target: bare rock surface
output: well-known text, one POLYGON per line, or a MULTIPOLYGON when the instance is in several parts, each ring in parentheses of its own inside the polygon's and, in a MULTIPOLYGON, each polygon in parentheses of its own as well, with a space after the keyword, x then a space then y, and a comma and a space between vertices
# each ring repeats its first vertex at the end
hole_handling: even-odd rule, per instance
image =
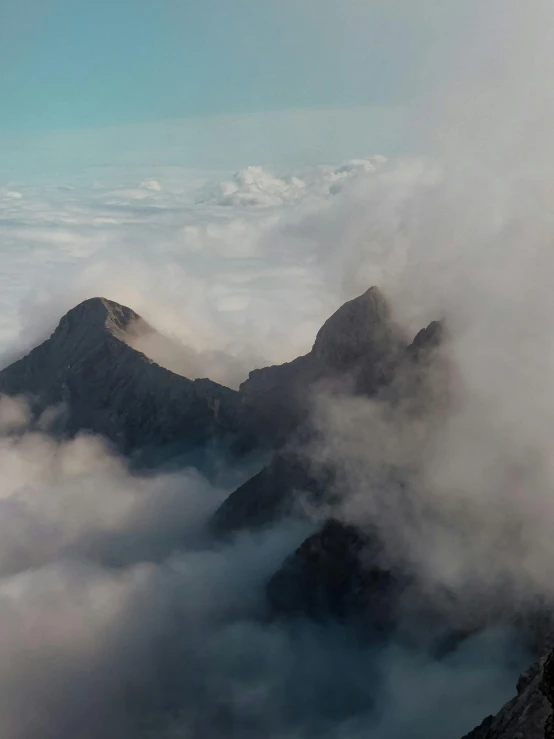
POLYGON ((268 582, 267 595, 273 614, 281 616, 304 616, 314 619, 362 620, 366 629, 379 633, 389 630, 393 623, 394 602, 400 591, 400 583, 393 573, 379 563, 379 547, 373 539, 355 527, 330 519, 322 529, 306 539, 298 549, 286 559, 282 566, 268 582))
POLYGON ((293 515, 299 516, 321 504, 323 500, 329 493, 329 476, 321 469, 315 470, 308 459, 299 454, 283 452, 276 455, 268 465, 233 492, 223 503, 212 518, 212 530, 218 535, 225 535, 244 528, 255 529, 273 524, 281 518, 293 515))
POLYGON ((11 395, 25 395, 31 399, 37 413, 51 406, 62 406, 64 410, 64 431, 71 433, 86 429, 103 435, 125 452, 145 447, 175 443, 201 444, 216 437, 232 433, 235 429, 238 399, 234 391, 205 379, 192 381, 164 369, 125 342, 135 323, 143 320, 131 309, 103 298, 94 298, 85 301, 68 312, 62 319, 51 337, 24 357, 0 372, 0 393, 11 395))
POLYGON ((344 304, 328 319, 318 333, 311 352, 288 363, 256 370, 250 373, 249 378, 240 387, 242 407, 249 416, 259 438, 268 440, 272 446, 279 446, 306 419, 309 412, 312 392, 318 388, 328 390, 347 389, 372 395, 391 381, 395 364, 407 342, 401 330, 394 324, 387 301, 378 288, 372 287, 362 295, 344 304))
POLYGON ((261 444, 269 440, 269 447, 292 441, 296 453, 281 452, 259 473, 231 494, 214 516, 214 531, 225 533, 242 528, 255 528, 268 525, 285 516, 304 511, 306 502, 331 501, 333 470, 319 468, 310 461, 309 443, 312 439, 309 424, 309 411, 312 393, 350 392, 379 399, 389 404, 402 403, 405 411, 421 413, 444 400, 446 382, 444 369, 437 360, 435 350, 439 348, 444 338, 444 326, 437 320, 419 332, 411 344, 403 341, 401 332, 391 322, 389 305, 377 288, 371 288, 361 296, 343 305, 319 330, 311 353, 286 364, 255 370, 241 387, 241 428, 248 431, 261 444))
POLYGON ((543 658, 523 674, 518 682, 516 696, 507 703, 503 707, 495 716, 489 716, 477 727, 462 739, 545 739, 545 725, 551 710, 549 702, 543 693, 543 670, 546 658, 543 658))

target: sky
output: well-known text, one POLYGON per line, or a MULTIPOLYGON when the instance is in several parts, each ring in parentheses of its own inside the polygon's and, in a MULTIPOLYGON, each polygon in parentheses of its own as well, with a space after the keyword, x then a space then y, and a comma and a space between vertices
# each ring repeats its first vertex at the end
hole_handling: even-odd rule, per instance
POLYGON ((135 145, 144 158, 159 163, 177 159, 180 166, 237 167, 249 164, 334 161, 375 153, 389 154, 406 147, 405 113, 441 70, 432 57, 456 39, 461 24, 470 23, 472 2, 427 0, 392 0, 184 0, 99 0, 92 2, 61 0, 0 0, 0 134, 8 152, 3 167, 31 169, 38 155, 37 166, 76 166, 94 159, 136 158, 135 145), (52 161, 43 159, 45 150, 53 153, 52 161))
MULTIPOLYGON (((427 435, 409 422, 391 426, 371 400, 320 397, 315 417, 324 456, 346 470, 339 515, 353 523, 369 522, 403 552, 423 579, 466 596, 489 594, 512 582, 517 602, 554 601, 554 467, 551 442, 554 432, 554 250, 553 138, 554 4, 549 0, 149 0, 0 0, 0 368, 45 339, 68 309, 98 294, 129 306, 184 348, 180 354, 155 360, 190 377, 208 377, 236 388, 256 368, 290 360, 309 350, 322 323, 343 303, 377 284, 409 339, 433 319, 444 318, 456 403, 427 435), (417 458, 420 475, 408 510, 375 485, 375 469, 417 458)), ((139 479, 96 438, 54 442, 21 399, 0 398, 0 736, 9 739, 223 736, 210 722, 231 712, 257 736, 335 739, 457 739, 513 695, 521 660, 507 635, 487 634, 445 658, 395 648, 378 662, 380 716, 367 715, 376 695, 368 678, 376 659, 339 628, 286 628, 260 621, 266 580, 308 532, 302 523, 223 543, 205 540, 205 523, 219 504, 252 470, 226 470, 212 482, 192 470, 139 479)))

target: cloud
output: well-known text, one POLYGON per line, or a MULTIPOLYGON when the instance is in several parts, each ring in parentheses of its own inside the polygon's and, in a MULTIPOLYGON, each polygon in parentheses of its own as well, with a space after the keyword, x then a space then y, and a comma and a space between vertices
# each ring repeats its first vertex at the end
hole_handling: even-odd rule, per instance
POLYGON ((506 697, 519 663, 508 658, 514 651, 509 638, 493 634, 465 647, 442 664, 397 647, 382 655, 339 627, 298 623, 289 626, 266 620, 263 586, 282 560, 310 531, 309 525, 290 522, 259 535, 244 534, 223 545, 207 538, 203 524, 230 488, 231 477, 214 486, 193 470, 139 478, 107 451, 101 440, 86 435, 60 443, 39 432, 20 401, 1 400, 2 422, 16 418, 19 422, 0 438, 0 646, 0 730, 6 739, 93 737, 190 737, 266 736, 277 739, 287 736, 358 737, 369 731, 385 738, 409 721, 413 737, 444 736, 429 729, 437 699, 448 705, 452 739, 506 697), (430 688, 420 694, 417 713, 411 698, 416 685, 430 688), (483 654, 496 654, 492 668, 483 664, 483 654))
MULTIPOLYGON (((432 319, 444 317, 451 338, 445 350, 452 372, 451 405, 424 421, 386 415, 379 404, 346 398, 324 400, 319 427, 325 441, 323 450, 344 470, 343 490, 346 494, 343 515, 354 522, 365 520, 379 527, 392 548, 433 582, 453 589, 467 602, 502 602, 515 609, 554 602, 551 532, 554 522, 552 495, 554 480, 549 443, 554 421, 552 358, 554 351, 552 327, 553 212, 550 122, 553 113, 540 70, 552 67, 552 5, 538 0, 523 12, 514 2, 486 8, 480 31, 491 44, 470 45, 460 64, 457 86, 440 90, 448 99, 430 133, 437 138, 436 160, 395 161, 354 185, 313 218, 319 223, 318 257, 335 292, 353 293, 376 281, 391 298, 396 317, 414 332, 432 319), (385 465, 409 469, 410 495, 387 486, 382 470, 385 465)), ((297 222, 304 234, 308 220, 297 222)))
POLYGON ((0 188, 0 197, 8 199, 13 199, 17 200, 23 197, 22 193, 17 191, 4 188, 0 188))
POLYGON ((331 202, 341 194, 338 190, 374 176, 384 162, 377 156, 340 165, 305 168, 296 175, 276 175, 260 167, 239 172, 232 181, 231 207, 221 208, 221 195, 229 189, 229 180, 211 183, 168 178, 156 188, 96 183, 76 185, 69 192, 52 185, 27 186, 26 196, 0 225, 4 236, 6 272, 3 312, 5 324, 4 363, 25 349, 20 338, 24 334, 27 347, 45 337, 65 311, 88 296, 103 295, 133 307, 150 323, 184 347, 177 363, 193 376, 213 375, 214 379, 236 386, 257 366, 288 360, 308 349, 319 326, 343 298, 334 285, 329 295, 322 288, 326 256, 319 243, 329 218, 340 217, 342 206, 331 202), (11 271, 24 269, 27 283, 10 280, 11 271))
MULTIPOLYGON (((274 170, 262 166, 218 178, 144 165, 144 171, 97 171, 73 182, 13 183, 21 198, 2 197, 3 266, 0 328, 5 360, 44 337, 67 308, 97 293, 128 304, 184 348, 162 360, 186 372, 208 374, 234 385, 254 366, 287 360, 308 349, 320 324, 343 301, 378 283, 391 298, 396 318, 414 332, 431 319, 444 316, 451 337, 446 351, 454 376, 453 404, 422 424, 383 414, 382 406, 349 398, 321 399, 322 453, 340 464, 345 495, 340 513, 356 523, 371 522, 384 532, 393 554, 406 560, 427 584, 449 587, 475 612, 485 597, 509 594, 509 607, 552 597, 552 454, 553 405, 551 107, 544 85, 552 62, 552 4, 534 0, 522 10, 514 3, 493 4, 482 34, 460 62, 458 75, 439 90, 440 110, 422 112, 436 156, 274 170), (410 468, 410 497, 384 485, 382 469, 389 464, 410 468)), ((59 444, 33 424, 23 403, 1 401, 0 483, 0 730, 9 739, 75 736, 214 736, 324 737, 459 736, 505 699, 520 665, 509 637, 486 633, 442 660, 391 645, 378 655, 337 626, 298 624, 289 627, 264 621, 263 583, 307 532, 303 525, 286 526, 220 546, 206 539, 202 524, 233 485, 212 485, 193 471, 140 479, 90 437, 59 444), (448 706, 448 715, 437 718, 437 704, 448 706)), ((122 161, 134 161, 142 133, 123 147, 122 161)), ((326 134, 296 149, 322 152, 326 134)), ((259 133, 265 119, 259 116, 251 124, 259 133)), ((236 119, 230 136, 245 122, 236 119)))
POLYGON ((340 166, 322 166, 312 167, 295 175, 279 176, 264 167, 251 166, 237 172, 232 179, 210 184, 199 195, 198 202, 229 207, 279 206, 285 203, 297 201, 307 198, 324 198, 331 194, 336 194, 344 183, 357 177, 371 174, 388 160, 382 156, 373 156, 362 159, 351 160, 340 166))
POLYGON ((305 183, 296 177, 285 179, 277 177, 262 167, 256 166, 251 166, 236 173, 233 180, 217 183, 213 191, 200 198, 200 202, 211 202, 217 205, 232 207, 237 206, 267 206, 278 205, 287 200, 298 199, 305 187, 305 183))
POLYGON ((143 181, 140 185, 140 187, 154 192, 158 192, 162 190, 160 183, 156 180, 149 180, 147 181, 143 181))

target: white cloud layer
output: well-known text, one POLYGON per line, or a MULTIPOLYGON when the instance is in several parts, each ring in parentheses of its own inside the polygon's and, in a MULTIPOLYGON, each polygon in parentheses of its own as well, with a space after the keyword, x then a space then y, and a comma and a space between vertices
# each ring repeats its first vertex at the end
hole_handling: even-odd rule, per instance
POLYGON ((264 534, 244 535, 224 545, 208 541, 202 526, 229 489, 232 479, 214 486, 192 470, 141 478, 130 473, 123 462, 108 453, 100 440, 84 436, 62 444, 37 431, 23 402, 0 399, 0 423, 18 434, 0 438, 0 733, 7 739, 59 739, 104 737, 220 739, 233 736, 357 738, 368 734, 384 739, 408 726, 414 739, 441 739, 443 729, 436 721, 436 703, 442 704, 454 739, 508 695, 518 664, 509 641, 502 634, 481 636, 440 662, 395 646, 379 655, 339 628, 299 624, 289 627, 265 621, 263 590, 267 578, 310 530, 306 525, 278 526, 264 534), (377 696, 379 711, 372 711, 377 696))
POLYGON ((339 284, 325 291, 328 254, 333 246, 321 238, 329 219, 340 218, 348 199, 341 192, 365 186, 387 164, 383 157, 371 157, 342 165, 311 167, 286 176, 255 166, 239 172, 232 178, 213 183, 185 177, 179 170, 162 173, 137 185, 122 180, 116 187, 117 172, 108 174, 106 181, 70 182, 21 187, 23 197, 5 203, 0 224, 4 262, 2 348, 6 359, 18 352, 17 340, 24 333, 27 343, 45 334, 68 308, 87 297, 101 295, 129 305, 155 326, 186 345, 190 360, 183 365, 193 375, 207 376, 236 385, 256 366, 287 360, 308 349, 318 326, 344 297, 339 284), (25 274, 24 283, 16 277, 25 274))
MULTIPOLYGON (((369 517, 407 547, 422 570, 448 585, 493 588, 509 579, 517 598, 552 597, 554 374, 554 303, 552 98, 547 87, 553 66, 554 6, 545 0, 494 2, 484 5, 480 28, 467 42, 459 73, 441 88, 441 111, 421 115, 435 144, 435 160, 357 161, 341 167, 292 167, 288 173, 253 167, 208 186, 205 176, 172 168, 128 172, 99 169, 79 181, 59 180, 32 185, 9 176, 0 189, 1 224, 0 331, 4 360, 47 335, 64 310, 97 293, 129 305, 155 326, 184 343, 183 367, 236 385, 256 365, 287 360, 308 349, 319 325, 342 301, 377 283, 390 295, 398 319, 415 330, 432 318, 445 317, 450 333, 450 358, 456 371, 456 404, 439 429, 409 437, 409 428, 383 430, 373 405, 345 400, 326 409, 327 450, 346 465, 350 493, 344 509, 356 520, 369 517), (415 453, 422 468, 417 481, 423 494, 409 511, 391 508, 389 498, 378 497, 370 461, 411 462, 415 453)), ((437 704, 450 706, 448 729, 456 739, 504 699, 516 668, 491 634, 484 643, 468 643, 449 662, 426 659, 423 666, 406 653, 386 655, 381 663, 339 631, 281 629, 252 618, 261 614, 263 582, 305 532, 296 528, 240 539, 224 549, 203 542, 201 523, 225 493, 192 473, 138 480, 97 441, 82 438, 60 446, 34 427, 20 401, 2 401, 0 456, 0 734, 8 739, 110 736, 220 737, 225 729, 245 737, 403 737, 444 739, 446 726, 437 719, 437 704), (366 713, 375 693, 368 671, 377 663, 387 692, 379 695, 385 710, 377 727, 366 713)))

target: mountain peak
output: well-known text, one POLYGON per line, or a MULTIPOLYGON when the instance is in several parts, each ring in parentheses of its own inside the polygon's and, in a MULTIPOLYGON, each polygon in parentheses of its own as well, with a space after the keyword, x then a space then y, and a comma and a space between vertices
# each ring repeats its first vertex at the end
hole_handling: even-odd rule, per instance
POLYGON ((131 309, 116 302, 102 297, 93 297, 82 302, 67 312, 62 318, 54 334, 55 338, 62 338, 68 335, 85 337, 100 332, 107 332, 123 340, 133 323, 144 320, 131 309))
POLYGON ((373 286, 360 296, 343 304, 325 323, 318 333, 312 351, 313 355, 323 360, 331 366, 348 366, 368 352, 380 354, 384 348, 388 348, 393 331, 391 321, 391 312, 388 302, 379 288, 373 286))
POLYGON ((79 304, 66 313, 51 336, 27 355, 0 372, 0 392, 11 396, 24 394, 32 398, 34 412, 39 415, 49 407, 58 407, 62 409, 58 423, 64 434, 73 434, 85 429, 104 436, 126 453, 175 445, 194 448, 208 440, 222 437, 234 431, 236 424, 236 392, 208 380, 192 381, 165 369, 131 346, 135 324, 139 322, 151 329, 132 309, 102 297, 94 297, 79 304))

